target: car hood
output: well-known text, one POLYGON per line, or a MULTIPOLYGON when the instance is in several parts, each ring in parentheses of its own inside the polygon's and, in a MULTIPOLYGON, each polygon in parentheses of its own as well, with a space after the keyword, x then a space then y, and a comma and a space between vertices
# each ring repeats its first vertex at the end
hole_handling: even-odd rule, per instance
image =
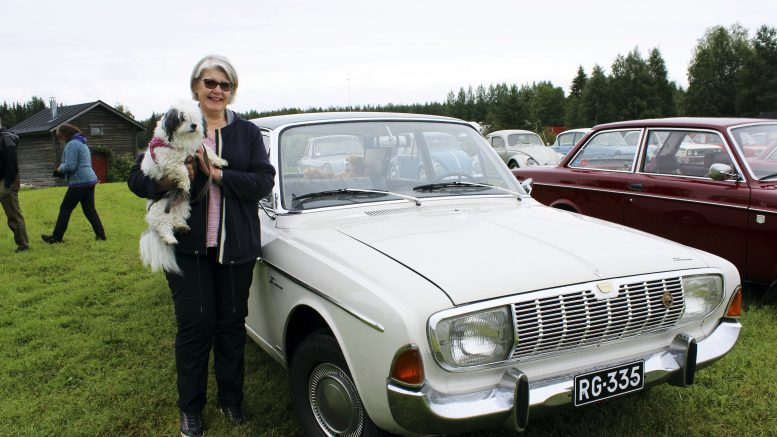
POLYGON ((536 161, 541 164, 557 164, 559 161, 558 153, 550 147, 542 146, 523 146, 513 150, 518 154, 524 153, 532 157, 536 161))
POLYGON ((577 214, 559 211, 537 204, 532 200, 523 200, 531 206, 455 208, 448 210, 434 210, 377 217, 367 222, 344 224, 338 231, 371 247, 426 278, 446 293, 455 305, 565 285, 633 275, 683 269, 709 267, 696 250, 632 229, 577 214))

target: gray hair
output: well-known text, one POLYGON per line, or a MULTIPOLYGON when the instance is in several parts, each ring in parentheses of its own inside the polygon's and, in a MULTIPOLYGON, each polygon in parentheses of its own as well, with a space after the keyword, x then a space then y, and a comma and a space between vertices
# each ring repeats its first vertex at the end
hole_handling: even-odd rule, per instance
POLYGON ((195 91, 197 81, 201 79, 204 70, 211 69, 217 69, 221 71, 226 75, 228 80, 232 83, 232 90, 230 94, 228 103, 233 103, 238 86, 238 77, 235 69, 227 58, 219 55, 211 54, 204 57, 196 64, 192 72, 190 80, 190 87, 193 100, 199 100, 195 91))

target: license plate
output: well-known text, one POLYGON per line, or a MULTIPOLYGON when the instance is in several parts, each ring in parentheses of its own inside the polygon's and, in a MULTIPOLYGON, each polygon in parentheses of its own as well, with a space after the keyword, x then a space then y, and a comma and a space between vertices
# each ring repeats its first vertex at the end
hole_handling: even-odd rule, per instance
POLYGON ((574 382, 574 405, 579 406, 622 395, 627 393, 641 390, 644 386, 644 361, 640 361, 621 365, 576 376, 574 382))

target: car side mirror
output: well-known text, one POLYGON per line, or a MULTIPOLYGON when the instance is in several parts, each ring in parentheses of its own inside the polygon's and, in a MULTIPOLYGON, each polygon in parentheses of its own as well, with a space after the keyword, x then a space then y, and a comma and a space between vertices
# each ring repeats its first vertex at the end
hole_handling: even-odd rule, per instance
POLYGON ((737 174, 733 171, 732 167, 726 164, 718 163, 711 165, 707 176, 716 181, 721 181, 736 178, 737 174))
POLYGON ((533 179, 532 178, 528 178, 521 182, 522 189, 523 188, 526 192, 527 194, 531 194, 532 189, 533 179))

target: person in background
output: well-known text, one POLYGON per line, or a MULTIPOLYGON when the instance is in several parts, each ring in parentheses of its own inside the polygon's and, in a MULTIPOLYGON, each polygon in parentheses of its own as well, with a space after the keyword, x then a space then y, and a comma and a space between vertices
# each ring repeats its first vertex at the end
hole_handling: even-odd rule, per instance
POLYGON ((44 242, 51 244, 62 242, 73 210, 80 203, 84 214, 91 225, 97 240, 106 240, 105 231, 95 207, 95 187, 98 181, 91 163, 91 152, 86 143, 87 141, 76 126, 69 124, 61 124, 56 131, 56 136, 60 143, 66 143, 63 153, 62 161, 54 173, 64 176, 68 184, 68 188, 61 204, 55 228, 51 235, 40 235, 44 242))
MULTIPOLYGON (((171 291, 177 326, 175 352, 181 435, 185 437, 201 436, 204 432, 202 413, 206 400, 209 354, 213 349, 218 406, 229 422, 240 425, 247 420, 242 409, 244 374, 245 319, 248 309, 247 300, 256 260, 261 254, 260 227, 257 202, 271 192, 274 185, 275 169, 269 162, 259 128, 226 108, 234 100, 238 85, 238 76, 232 64, 223 56, 211 55, 203 58, 195 66, 189 80, 193 99, 198 102, 208 129, 202 143, 228 161, 228 166, 222 169, 212 167, 203 157, 203 149, 197 151, 193 164, 188 164, 192 181, 190 196, 192 201, 188 232, 175 234, 179 242, 175 247, 176 262, 184 274, 165 273, 171 291), (203 189, 205 194, 200 201, 196 200, 203 189)), ((139 197, 158 200, 172 186, 164 179, 157 182, 143 174, 140 167, 143 157, 141 153, 131 169, 128 184, 129 189, 139 197)))
POLYGON ((17 152, 18 136, 2 126, 2 119, 0 122, 0 200, 7 219, 7 223, 14 235, 14 239, 17 246, 16 253, 25 251, 29 248, 25 222, 19 207, 18 196, 20 185, 17 157, 17 152))

